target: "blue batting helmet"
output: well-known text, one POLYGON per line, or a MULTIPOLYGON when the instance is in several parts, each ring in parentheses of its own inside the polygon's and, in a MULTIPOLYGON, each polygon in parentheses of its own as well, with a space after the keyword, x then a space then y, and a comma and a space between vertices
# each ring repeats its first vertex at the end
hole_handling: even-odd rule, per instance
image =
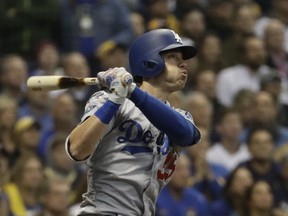
POLYGON ((130 48, 129 53, 129 62, 132 76, 147 77, 153 77, 157 75, 162 72, 165 66, 164 60, 160 55, 162 52, 176 49, 180 51, 183 55, 183 60, 191 58, 196 55, 197 51, 195 47, 188 45, 183 45, 180 37, 173 30, 167 29, 157 29, 146 33, 141 36, 133 42, 130 48))

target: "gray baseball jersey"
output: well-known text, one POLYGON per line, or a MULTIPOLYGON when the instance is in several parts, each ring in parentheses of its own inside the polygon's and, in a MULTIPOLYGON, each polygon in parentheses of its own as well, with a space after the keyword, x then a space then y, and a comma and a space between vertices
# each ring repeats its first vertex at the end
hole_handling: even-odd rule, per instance
MULTIPOLYGON (((110 212, 120 215, 139 216, 141 215, 150 216, 155 214, 155 203, 161 189, 168 183, 175 168, 175 163, 178 156, 176 149, 169 141, 168 137, 156 128, 129 99, 126 99, 119 109, 117 113, 111 121, 105 135, 99 143, 92 154, 87 161, 89 167, 88 176, 88 190, 83 196, 84 200, 81 204, 81 213, 96 213, 98 214, 110 212)), ((99 91, 94 94, 86 104, 85 111, 82 121, 89 116, 94 114, 97 109, 103 105, 107 99, 107 93, 103 91, 99 91)), ((190 114, 182 110, 175 109, 192 122, 192 118, 190 114)), ((153 106, 150 111, 153 112, 153 106)))

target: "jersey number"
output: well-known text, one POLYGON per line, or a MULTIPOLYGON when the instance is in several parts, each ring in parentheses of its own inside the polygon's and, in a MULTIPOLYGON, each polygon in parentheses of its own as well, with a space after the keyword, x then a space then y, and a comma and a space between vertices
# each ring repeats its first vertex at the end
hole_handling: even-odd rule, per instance
POLYGON ((176 153, 172 151, 171 153, 170 151, 166 158, 163 165, 163 168, 158 170, 157 175, 158 179, 165 181, 172 175, 175 170, 175 162, 177 158, 177 154, 174 154, 176 153))

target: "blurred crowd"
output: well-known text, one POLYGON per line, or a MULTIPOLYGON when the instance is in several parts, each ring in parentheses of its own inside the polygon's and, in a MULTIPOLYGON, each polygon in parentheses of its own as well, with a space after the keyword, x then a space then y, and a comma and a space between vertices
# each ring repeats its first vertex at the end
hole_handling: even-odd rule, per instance
POLYGON ((96 86, 90 86, 53 91, 34 91, 27 89, 26 82, 29 77, 35 75, 62 75, 76 77, 96 76, 98 71, 106 70, 112 67, 124 67, 129 71, 127 56, 129 46, 135 38, 150 30, 160 28, 170 28, 177 32, 185 44, 192 44, 198 48, 198 55, 187 62, 189 75, 187 85, 183 91, 171 94, 169 103, 173 106, 185 109, 191 113, 202 134, 202 138, 200 143, 184 151, 177 164, 176 170, 171 182, 161 192, 157 205, 157 216, 288 216, 288 4, 285 0, 42 0, 0 0, 0 184, 0 216, 76 216, 82 194, 86 188, 86 163, 75 163, 69 159, 65 152, 64 142, 67 136, 78 123, 83 114, 85 103, 92 93, 98 90, 96 86))

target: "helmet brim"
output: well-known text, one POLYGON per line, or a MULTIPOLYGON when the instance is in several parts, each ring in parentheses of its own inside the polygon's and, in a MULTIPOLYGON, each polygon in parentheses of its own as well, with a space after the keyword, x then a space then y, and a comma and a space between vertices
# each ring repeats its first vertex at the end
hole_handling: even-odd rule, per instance
POLYGON ((160 53, 169 51, 177 49, 178 50, 180 50, 181 54, 182 52, 183 58, 184 60, 189 59, 193 57, 197 54, 197 49, 195 47, 186 45, 177 44, 173 44, 171 45, 170 45, 162 49, 161 49, 160 53))

